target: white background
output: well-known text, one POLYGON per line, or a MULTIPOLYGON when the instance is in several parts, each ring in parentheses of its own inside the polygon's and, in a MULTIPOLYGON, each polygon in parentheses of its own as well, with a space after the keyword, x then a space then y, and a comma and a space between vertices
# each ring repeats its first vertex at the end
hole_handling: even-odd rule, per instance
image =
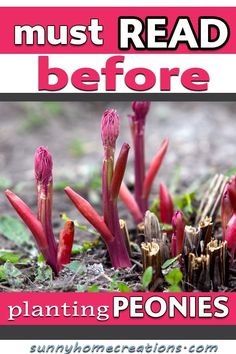
MULTIPOLYGON (((169 68, 180 67, 181 71, 193 67, 200 67, 208 71, 210 78, 209 88, 207 92, 236 92, 236 55, 223 54, 219 55, 193 54, 154 55, 150 54, 146 55, 144 54, 134 55, 136 54, 125 55, 125 60, 124 64, 117 64, 117 66, 121 66, 125 68, 124 72, 135 67, 146 67, 156 73, 157 79, 157 83, 154 88, 148 91, 153 93, 160 92, 158 83, 159 79, 159 72, 161 67, 169 68)), ((29 93, 38 92, 38 55, 24 54, 19 55, 0 55, 0 92, 25 92, 29 93)), ((51 54, 49 57, 49 67, 57 66, 65 70, 70 78, 73 71, 82 67, 90 67, 100 72, 101 68, 105 65, 106 59, 113 55, 96 55, 96 61, 93 55, 57 55, 51 54)), ((187 90, 180 84, 180 80, 174 77, 172 80, 172 92, 193 92, 187 90)), ((126 87, 122 77, 118 74, 117 81, 118 92, 130 93, 135 92, 126 87)), ((80 92, 69 83, 64 89, 57 92, 80 92)), ((101 78, 102 83, 99 87, 99 92, 105 92, 104 81, 104 74, 101 78)))
MULTIPOLYGON (((118 345, 135 345, 135 346, 148 344, 153 345, 157 342, 159 346, 164 345, 168 347, 170 345, 181 345, 186 348, 181 351, 180 354, 189 353, 189 348, 193 345, 196 347, 203 345, 203 346, 210 345, 218 345, 218 349, 217 354, 235 354, 235 347, 236 341, 230 340, 226 341, 212 340, 158 340, 155 341, 151 340, 121 340, 123 341, 115 340, 88 340, 90 341, 82 340, 72 340, 68 341, 62 340, 15 340, 16 341, 8 340, 2 340, 0 343, 0 347, 1 353, 8 354, 26 354, 30 353, 30 347, 33 345, 71 345, 75 345, 76 342, 83 346, 87 345, 91 346, 96 344, 97 345, 104 345, 108 346, 113 345, 113 346, 118 345)), ((127 350, 123 354, 128 354, 127 350)), ((107 353, 104 351, 105 354, 107 353)), ((51 353, 51 351, 48 352, 51 353)), ((158 352, 155 353, 158 354, 158 352)))

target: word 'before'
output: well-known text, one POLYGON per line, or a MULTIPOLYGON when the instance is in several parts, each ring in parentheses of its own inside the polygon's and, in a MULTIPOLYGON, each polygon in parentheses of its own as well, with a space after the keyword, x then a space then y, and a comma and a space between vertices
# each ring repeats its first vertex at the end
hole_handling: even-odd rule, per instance
POLYGON ((108 58, 103 67, 99 70, 89 67, 78 68, 68 75, 67 69, 57 66, 49 67, 49 56, 39 56, 38 61, 38 91, 59 91, 64 89, 69 85, 80 91, 92 92, 96 92, 103 89, 107 92, 116 91, 118 86, 133 91, 149 91, 153 89, 160 92, 171 91, 173 85, 177 85, 191 91, 207 91, 210 77, 207 71, 202 68, 194 67, 182 70, 178 67, 170 68, 159 68, 154 72, 152 69, 144 67, 138 67, 127 70, 125 67, 125 56, 117 55, 108 58))

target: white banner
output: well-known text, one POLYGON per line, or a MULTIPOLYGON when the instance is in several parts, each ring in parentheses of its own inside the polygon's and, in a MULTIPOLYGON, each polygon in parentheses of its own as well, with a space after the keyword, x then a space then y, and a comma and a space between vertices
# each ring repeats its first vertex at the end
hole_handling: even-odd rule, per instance
POLYGON ((121 340, 52 340, 0 340, 0 349, 1 353, 18 354, 41 353, 60 353, 64 354, 79 353, 94 353, 98 354, 103 353, 120 353, 124 354, 137 353, 206 353, 231 354, 235 354, 235 348, 236 340, 230 340, 226 341, 220 340, 121 340))
MULTIPOLYGON (((75 55, 71 54, 65 55, 42 55, 22 54, 20 55, 0 55, 0 93, 8 92, 11 93, 35 93, 39 92, 68 93, 103 93, 107 92, 128 93, 133 93, 142 91, 142 84, 146 81, 145 76, 139 75, 129 74, 130 70, 138 68, 145 68, 152 73, 151 81, 143 92, 150 93, 192 93, 196 92, 223 93, 236 93, 236 54, 207 55, 205 54, 178 54, 166 55, 162 54, 158 55, 151 54, 125 55, 123 63, 117 62, 114 67, 123 69, 123 74, 113 73, 115 82, 115 91, 106 89, 106 81, 110 79, 113 71, 107 69, 107 74, 101 73, 101 68, 106 68, 108 59, 115 55, 75 55), (73 73, 80 68, 90 68, 96 71, 96 80, 90 82, 85 85, 95 82, 97 86, 91 90, 81 90, 76 75, 72 78, 73 73), (194 68, 198 68, 208 73, 209 79, 207 85, 207 89, 201 90, 197 86, 203 84, 200 82, 194 82, 194 86, 186 85, 186 76, 190 80, 188 73, 194 72, 194 68), (63 70, 67 76, 67 83, 64 81, 55 88, 53 85, 60 79, 53 75, 54 70, 51 68, 57 68, 63 70), (48 57, 48 70, 45 70, 45 66, 39 64, 39 58, 48 57), (174 75, 170 76, 169 70, 176 68, 174 75), (137 91, 134 87, 135 81, 140 91, 137 91), (41 91, 39 86, 40 82, 39 77, 41 78, 41 91), (155 75, 155 84, 151 87, 154 82, 155 75), (131 81, 131 86, 127 86, 131 81), (62 89, 62 85, 66 83, 62 89), (47 85, 44 84, 48 81, 47 85)), ((204 81, 207 75, 203 75, 204 81)), ((195 81, 193 76, 192 80, 195 81)))

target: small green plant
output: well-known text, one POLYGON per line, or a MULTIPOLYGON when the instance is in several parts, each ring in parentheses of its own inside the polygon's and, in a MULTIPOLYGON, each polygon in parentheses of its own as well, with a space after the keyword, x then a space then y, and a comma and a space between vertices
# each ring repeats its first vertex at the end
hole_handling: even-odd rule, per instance
POLYGON ((22 258, 24 256, 20 253, 15 251, 14 252, 10 250, 3 249, 1 250, 0 251, 0 262, 7 262, 7 261, 13 264, 18 264, 22 258))
POLYGON ((175 197, 174 202, 177 208, 183 211, 184 215, 185 215, 186 219, 189 219, 195 210, 193 203, 194 202, 196 197, 196 193, 194 192, 188 192, 190 193, 185 193, 181 195, 175 197))
POLYGON ((84 154, 85 150, 84 144, 83 143, 80 139, 76 138, 78 139, 75 139, 71 142, 70 147, 70 151, 73 156, 78 157, 82 156, 84 154))
POLYGON ((30 102, 24 103, 26 102, 22 102, 22 106, 24 110, 24 114, 26 118, 22 121, 21 127, 21 131, 26 132, 30 132, 35 130, 44 128, 49 122, 50 120, 55 118, 59 115, 60 115, 62 111, 62 107, 61 103, 57 102, 44 102, 40 104, 31 104, 30 102))
POLYGON ((7 239, 12 242, 20 248, 29 249, 30 249, 35 246, 34 245, 33 241, 31 240, 29 232, 27 231, 25 227, 17 218, 5 215, 1 215, 0 218, 0 233, 7 239))
POLYGON ((100 273, 99 277, 101 277, 105 279, 108 283, 109 284, 106 290, 99 285, 95 283, 89 286, 80 284, 77 285, 77 291, 80 292, 98 292, 102 291, 111 292, 120 292, 127 293, 132 291, 132 289, 126 284, 125 283, 118 280, 118 274, 119 273, 115 272, 112 278, 107 275, 104 273, 100 273))
POLYGON ((182 281, 183 277, 183 275, 180 269, 178 268, 174 268, 166 275, 165 276, 165 280, 169 285, 168 289, 166 290, 169 292, 181 292, 182 290, 180 285, 182 281))
POLYGON ((153 269, 150 265, 144 272, 142 278, 142 286, 144 291, 147 291, 149 287, 150 283, 151 285, 153 274, 153 269))
POLYGON ((0 178, 0 190, 5 190, 3 189, 10 188, 12 185, 12 180, 9 178, 5 176, 1 175, 0 178))
POLYGON ((24 277, 22 273, 14 264, 9 261, 7 261, 2 265, 0 267, 0 281, 5 281, 9 284, 14 287, 19 287, 23 284, 24 280, 24 277))

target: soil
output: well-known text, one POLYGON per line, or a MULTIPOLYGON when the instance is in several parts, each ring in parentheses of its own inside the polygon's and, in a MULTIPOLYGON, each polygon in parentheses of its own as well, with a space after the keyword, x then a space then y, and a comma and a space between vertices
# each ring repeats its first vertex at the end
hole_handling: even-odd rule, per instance
MULTIPOLYGON (((55 233, 59 232, 62 224, 60 213, 66 213, 72 219, 76 218, 81 223, 86 224, 85 220, 81 217, 59 187, 60 183, 76 184, 82 195, 88 198, 99 211, 101 198, 99 188, 94 188, 90 183, 96 184, 93 179, 100 172, 102 157, 102 148, 100 140, 100 119, 104 110, 108 107, 113 107, 117 109, 121 118, 121 131, 118 147, 125 141, 131 144, 131 140, 127 116, 130 112, 130 103, 114 102, 67 102, 63 103, 31 102, 0 102, 0 190, 0 215, 10 215, 15 216, 15 212, 8 204, 2 192, 6 188, 10 188, 17 193, 34 211, 36 207, 36 197, 33 170, 33 159, 35 148, 41 145, 46 145, 52 153, 54 158, 54 180, 57 190, 54 194, 54 209, 53 214, 55 233)), ((223 173, 235 166, 236 103, 212 102, 154 102, 152 106, 146 125, 146 159, 149 163, 163 139, 166 135, 170 140, 170 147, 163 166, 157 178, 153 191, 153 196, 157 195, 158 185, 162 179, 169 185, 174 178, 180 165, 180 177, 178 189, 182 191, 198 186, 200 191, 205 182, 216 173, 223 173)), ((107 260, 106 251, 101 247, 75 257, 86 266, 86 270, 81 274, 73 274, 66 268, 57 279, 38 283, 33 279, 33 264, 24 268, 25 280, 19 290, 15 285, 4 284, 0 285, 0 291, 13 291, 17 290, 26 291, 73 291, 78 290, 78 286, 87 287, 96 283, 100 289, 109 290, 114 276, 114 271, 107 260)), ((119 271, 117 279, 124 282, 134 290, 142 290, 140 275, 140 258, 137 254, 134 259, 133 268, 129 271, 119 271)), ((83 240, 92 240, 92 235, 77 230, 76 235, 76 243, 81 244, 83 240)), ((0 235, 0 249, 15 249, 15 244, 10 242, 0 235)), ((128 168, 125 178, 127 182, 132 184, 132 169, 133 157, 131 152, 128 168)), ((134 226, 124 207, 120 205, 120 216, 128 221, 129 229, 134 226)), ((229 291, 236 288, 235 276, 236 270, 231 272, 229 287, 224 290, 229 291)))

